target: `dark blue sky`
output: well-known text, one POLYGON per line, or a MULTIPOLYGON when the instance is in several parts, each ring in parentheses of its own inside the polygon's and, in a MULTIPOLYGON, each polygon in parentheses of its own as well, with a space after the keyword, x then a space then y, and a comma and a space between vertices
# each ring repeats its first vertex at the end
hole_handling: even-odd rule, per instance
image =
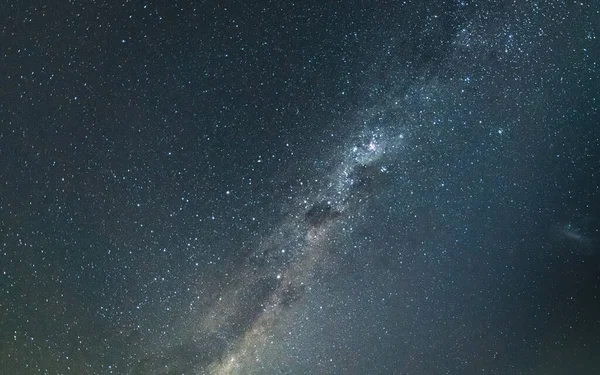
POLYGON ((68 2, 52 5, 31 1, 0 5, 0 184, 0 374, 536 374, 591 373, 600 367, 600 216, 599 43, 599 5, 591 0, 577 3, 484 1, 228 2, 68 2))

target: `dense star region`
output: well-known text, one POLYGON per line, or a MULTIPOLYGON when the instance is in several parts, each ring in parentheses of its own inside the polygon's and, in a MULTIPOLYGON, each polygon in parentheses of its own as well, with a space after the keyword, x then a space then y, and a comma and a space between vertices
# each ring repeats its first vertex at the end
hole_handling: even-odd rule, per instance
POLYGON ((592 374, 600 369, 600 62, 600 4, 595 1, 564 2, 500 1, 306 1, 294 3, 285 1, 205 2, 7 2, 0 6, 0 224, 0 374, 207 374, 592 374))

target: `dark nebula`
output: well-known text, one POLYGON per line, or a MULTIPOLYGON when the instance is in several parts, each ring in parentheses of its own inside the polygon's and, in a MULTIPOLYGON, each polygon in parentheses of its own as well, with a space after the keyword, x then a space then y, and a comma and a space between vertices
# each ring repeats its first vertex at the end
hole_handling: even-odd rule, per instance
POLYGON ((331 205, 327 203, 321 202, 315 204, 306 212, 305 216, 305 220, 309 226, 314 227, 320 227, 333 221, 341 216, 341 212, 337 210, 331 205))

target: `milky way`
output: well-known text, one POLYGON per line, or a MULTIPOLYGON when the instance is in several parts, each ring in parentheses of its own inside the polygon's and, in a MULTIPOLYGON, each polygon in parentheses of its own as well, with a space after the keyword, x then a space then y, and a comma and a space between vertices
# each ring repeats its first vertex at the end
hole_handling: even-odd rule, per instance
MULTIPOLYGON (((504 37, 499 37, 491 31, 478 30, 479 21, 470 21, 454 35, 446 62, 436 67, 436 71, 402 88, 401 93, 388 96, 375 106, 356 110, 345 125, 349 130, 341 138, 329 140, 326 147, 314 154, 309 162, 320 166, 312 180, 297 182, 301 186, 286 198, 286 216, 275 225, 261 229, 261 238, 251 245, 244 262, 226 274, 227 285, 218 287, 212 303, 188 320, 178 338, 191 336, 204 353, 211 346, 211 354, 202 360, 197 360, 193 370, 201 374, 264 374, 281 365, 284 353, 293 353, 311 343, 305 339, 293 336, 309 329, 322 329, 322 325, 305 316, 302 322, 302 311, 312 308, 323 309, 314 302, 327 286, 327 280, 344 268, 343 257, 360 257, 351 241, 358 236, 353 231, 369 226, 377 234, 377 226, 366 213, 371 200, 378 201, 391 192, 400 191, 393 196, 405 207, 402 215, 418 217, 422 214, 409 214, 416 189, 444 188, 455 177, 437 177, 449 164, 434 168, 428 167, 428 158, 439 153, 456 153, 461 141, 470 139, 471 134, 451 135, 454 144, 445 145, 444 140, 460 125, 474 116, 486 116, 505 104, 496 102, 478 103, 483 95, 493 95, 494 74, 489 74, 488 82, 471 70, 479 67, 480 62, 502 53, 505 59, 517 62, 529 47, 507 31, 512 25, 504 24, 504 37), (422 187, 424 180, 433 186, 422 187)), ((519 115, 510 114, 487 133, 490 142, 497 142, 514 135, 506 134, 519 115)), ((436 224, 422 222, 415 232, 430 226, 433 234, 437 232, 436 224)), ((423 247, 429 237, 423 235, 413 247, 423 247)), ((413 362, 407 359, 404 371, 409 374, 413 362)), ((360 273, 355 273, 349 282, 363 279, 360 273)), ((337 372, 324 364, 324 373, 337 372)), ((404 245, 397 248, 399 255, 406 251, 404 245)), ((441 217, 454 215, 450 210, 441 217)), ((565 232, 567 237, 574 238, 571 232, 565 232)))
POLYGON ((0 31, 0 374, 42 374, 212 375, 245 374, 537 374, 592 373, 600 367, 600 245, 599 132, 600 52, 597 2, 407 1, 376 2, 187 2, 66 2, 60 6, 35 1, 0 4, 4 22, 0 31))

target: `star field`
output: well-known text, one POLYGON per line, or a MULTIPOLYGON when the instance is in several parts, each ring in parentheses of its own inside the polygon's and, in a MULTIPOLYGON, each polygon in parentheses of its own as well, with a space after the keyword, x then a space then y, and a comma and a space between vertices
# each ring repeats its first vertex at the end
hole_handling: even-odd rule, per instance
POLYGON ((74 2, 44 4, 33 1, 0 5, 0 136, 0 374, 534 374, 595 373, 600 366, 600 150, 599 107, 600 5, 595 2, 424 1, 290 2, 74 2))

